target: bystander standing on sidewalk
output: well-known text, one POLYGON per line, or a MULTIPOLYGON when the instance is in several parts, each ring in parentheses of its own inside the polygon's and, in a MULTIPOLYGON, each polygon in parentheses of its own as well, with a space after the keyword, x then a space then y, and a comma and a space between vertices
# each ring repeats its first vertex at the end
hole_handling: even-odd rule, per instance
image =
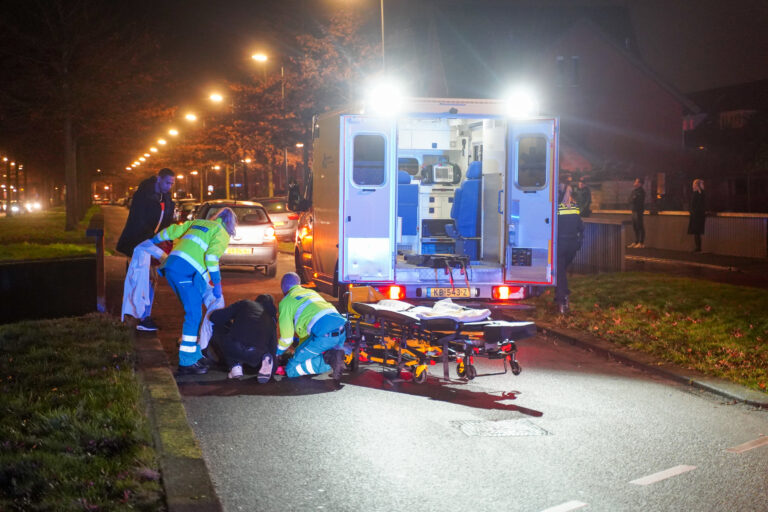
POLYGON ((635 243, 629 245, 630 248, 644 248, 645 233, 644 224, 645 192, 643 188, 643 183, 638 177, 634 182, 632 191, 629 199, 632 215, 632 221, 635 238, 635 243))
POLYGON ((573 196, 579 208, 580 214, 583 217, 589 217, 591 214, 591 204, 592 200, 591 189, 584 181, 584 177, 580 177, 578 181, 577 187, 573 192, 573 196))
MULTIPOLYGON (((131 201, 129 215, 116 247, 117 251, 132 258, 135 247, 168 226, 173 222, 174 204, 170 193, 175 181, 175 175, 171 169, 163 168, 155 175, 141 182, 131 201)), ((157 270, 158 260, 152 258, 149 273, 149 304, 143 312, 137 312, 139 322, 136 327, 140 330, 151 331, 157 330, 157 326, 150 316, 154 295, 155 287, 158 279, 157 270)), ((170 252, 170 244, 166 247, 162 247, 166 253, 170 252)))
POLYGON ((693 193, 691 198, 689 210, 690 214, 688 229, 688 234, 694 235, 695 247, 694 252, 701 252, 701 236, 704 234, 705 222, 704 182, 700 179, 695 179, 692 184, 693 193))

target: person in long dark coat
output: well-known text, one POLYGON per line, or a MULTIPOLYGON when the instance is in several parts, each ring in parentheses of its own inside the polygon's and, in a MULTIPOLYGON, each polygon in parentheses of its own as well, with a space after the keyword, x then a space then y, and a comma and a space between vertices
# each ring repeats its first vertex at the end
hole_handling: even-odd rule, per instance
POLYGON ((689 211, 690 212, 688 230, 688 234, 694 235, 695 247, 694 252, 701 252, 701 237, 704 233, 705 221, 704 181, 700 179, 695 179, 692 184, 693 192, 691 199, 689 211))

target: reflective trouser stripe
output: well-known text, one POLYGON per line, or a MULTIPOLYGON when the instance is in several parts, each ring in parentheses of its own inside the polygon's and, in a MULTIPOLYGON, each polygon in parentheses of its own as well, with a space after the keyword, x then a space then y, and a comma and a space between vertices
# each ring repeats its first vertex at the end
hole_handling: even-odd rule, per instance
POLYGON ((192 275, 178 272, 171 269, 166 269, 166 279, 184 307, 184 322, 182 328, 182 342, 179 348, 179 366, 189 366, 195 364, 202 356, 199 345, 197 343, 198 333, 202 319, 202 295, 201 290, 206 287, 200 275, 189 269, 192 275))
POLYGON ((305 364, 307 373, 309 374, 313 374, 316 373, 313 367, 312 366, 312 359, 308 359, 304 364, 305 364))

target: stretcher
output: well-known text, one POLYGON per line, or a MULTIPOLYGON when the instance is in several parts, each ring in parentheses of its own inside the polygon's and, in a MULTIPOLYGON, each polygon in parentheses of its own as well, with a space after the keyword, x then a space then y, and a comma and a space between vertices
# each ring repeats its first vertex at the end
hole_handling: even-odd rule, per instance
POLYGON ((455 362, 457 376, 472 381, 477 375, 473 358, 478 357, 503 360, 504 373, 518 374, 523 370, 516 358, 517 348, 516 342, 537 334, 534 322, 516 322, 492 320, 468 321, 447 317, 424 318, 408 310, 394 310, 389 307, 367 302, 350 302, 348 309, 349 329, 347 339, 353 346, 347 357, 346 361, 349 371, 357 371, 360 362, 369 362, 395 369, 399 375, 403 370, 410 373, 415 383, 422 383, 426 380, 428 366, 443 363, 443 379, 450 380, 449 363, 455 362))

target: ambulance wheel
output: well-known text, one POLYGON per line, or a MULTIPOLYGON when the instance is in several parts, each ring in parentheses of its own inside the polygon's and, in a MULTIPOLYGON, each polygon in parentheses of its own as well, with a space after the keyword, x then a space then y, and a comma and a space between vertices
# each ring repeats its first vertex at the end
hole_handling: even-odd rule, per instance
POLYGON ((308 282, 305 276, 304 268, 303 263, 299 249, 296 249, 294 254, 295 264, 295 273, 299 276, 301 284, 307 284, 308 282))
POLYGON ((413 375, 413 382, 417 384, 421 384, 425 382, 426 381, 428 372, 426 366, 421 372, 415 371, 413 375))
POLYGON ((517 361, 511 361, 510 364, 511 370, 514 375, 518 375, 521 373, 522 369, 520 365, 517 361))
POLYGON ((468 380, 472 380, 477 376, 477 372, 475 367, 472 365, 468 365, 466 369, 466 377, 468 380))
POLYGON ((271 265, 267 265, 265 268, 265 275, 268 277, 275 277, 277 272, 277 264, 273 264, 271 265))

